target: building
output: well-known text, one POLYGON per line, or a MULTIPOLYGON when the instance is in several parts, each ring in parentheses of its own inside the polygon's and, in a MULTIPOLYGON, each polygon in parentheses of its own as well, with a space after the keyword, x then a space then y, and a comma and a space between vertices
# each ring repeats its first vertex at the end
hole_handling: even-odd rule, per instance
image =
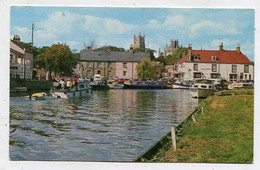
POLYGON ((239 43, 235 50, 224 50, 223 43, 221 43, 218 50, 193 50, 190 44, 188 50, 188 54, 176 63, 176 71, 174 71, 174 77, 178 77, 179 80, 194 80, 203 78, 215 80, 222 79, 229 81, 254 80, 254 67, 251 61, 241 52, 239 43))
POLYGON ((171 38, 170 45, 166 44, 166 49, 165 47, 164 55, 165 57, 169 55, 172 55, 173 57, 174 52, 179 48, 178 39, 174 39, 173 41, 171 38))
POLYGON ((120 52, 110 51, 109 49, 105 51, 94 51, 90 49, 84 50, 82 50, 80 54, 79 71, 80 76, 91 78, 93 78, 95 74, 100 74, 103 79, 119 78, 122 79, 136 79, 137 77, 136 67, 141 60, 145 58, 150 59, 149 57, 149 53, 147 52, 133 52, 133 48, 129 48, 131 49, 127 52, 120 52))
POLYGON ((20 37, 16 35, 15 35, 13 39, 13 40, 10 41, 10 78, 21 79, 32 79, 33 67, 33 55, 24 48, 22 46, 20 43, 20 37))
POLYGON ((134 35, 134 43, 132 47, 134 48, 132 49, 141 48, 145 48, 145 35, 142 36, 139 32, 139 35, 134 35))
POLYGON ((155 63, 155 70, 157 79, 158 78, 162 77, 162 76, 164 69, 163 63, 157 62, 153 62, 154 65, 155 63))

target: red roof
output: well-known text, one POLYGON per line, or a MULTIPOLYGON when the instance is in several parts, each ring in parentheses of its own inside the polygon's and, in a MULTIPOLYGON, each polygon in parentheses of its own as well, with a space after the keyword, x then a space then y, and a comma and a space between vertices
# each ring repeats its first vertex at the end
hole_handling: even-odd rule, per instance
MULTIPOLYGON (((237 51, 233 50, 234 51, 228 50, 221 51, 217 50, 192 50, 192 56, 197 56, 199 57, 199 61, 193 61, 191 62, 209 63, 219 63, 238 64, 251 64, 251 62, 242 52, 238 53, 237 51), (217 60, 216 61, 212 60, 212 56, 216 56, 217 58, 217 60)), ((188 59, 188 53, 186 56, 182 57, 183 58, 176 63, 177 64, 179 64, 185 62, 189 62, 188 59)))

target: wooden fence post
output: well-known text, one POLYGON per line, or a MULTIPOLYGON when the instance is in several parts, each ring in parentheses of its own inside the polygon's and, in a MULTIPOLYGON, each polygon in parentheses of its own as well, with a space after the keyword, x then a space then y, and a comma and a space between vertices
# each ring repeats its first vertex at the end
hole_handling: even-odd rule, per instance
POLYGON ((202 115, 204 113, 204 109, 202 105, 201 110, 202 115))
POLYGON ((192 115, 192 119, 195 124, 197 123, 195 117, 193 113, 192 115))
POLYGON ((176 136, 175 131, 175 127, 172 127, 171 130, 172 144, 174 151, 177 149, 176 142, 176 136))

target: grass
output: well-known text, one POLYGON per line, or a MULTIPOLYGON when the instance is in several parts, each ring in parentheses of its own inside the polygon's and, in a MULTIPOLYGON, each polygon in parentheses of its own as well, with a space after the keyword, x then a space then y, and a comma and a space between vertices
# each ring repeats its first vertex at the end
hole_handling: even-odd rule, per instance
POLYGON ((236 94, 233 96, 214 96, 210 97, 204 101, 204 114, 199 113, 195 115, 197 120, 196 125, 192 121, 188 121, 182 125, 182 127, 178 128, 177 134, 178 138, 177 145, 177 150, 175 151, 170 147, 161 148, 160 152, 150 161, 161 162, 173 162, 220 163, 253 163, 253 139, 254 95, 253 97, 254 91, 253 90, 242 89, 244 90, 237 90, 227 91, 236 94))

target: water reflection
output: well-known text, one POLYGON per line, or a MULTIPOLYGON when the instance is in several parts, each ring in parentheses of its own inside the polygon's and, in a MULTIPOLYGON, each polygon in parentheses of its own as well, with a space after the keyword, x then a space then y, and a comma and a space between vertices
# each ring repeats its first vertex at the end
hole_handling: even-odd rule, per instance
POLYGON ((163 135, 168 132, 171 126, 179 124, 197 105, 197 99, 192 99, 187 90, 111 90, 107 91, 94 91, 92 96, 88 97, 69 100, 57 99, 48 98, 42 101, 27 101, 22 97, 11 97, 10 106, 10 117, 11 121, 10 126, 11 130, 15 130, 10 134, 10 156, 12 160, 72 160, 95 161, 131 161, 157 141, 163 135))

